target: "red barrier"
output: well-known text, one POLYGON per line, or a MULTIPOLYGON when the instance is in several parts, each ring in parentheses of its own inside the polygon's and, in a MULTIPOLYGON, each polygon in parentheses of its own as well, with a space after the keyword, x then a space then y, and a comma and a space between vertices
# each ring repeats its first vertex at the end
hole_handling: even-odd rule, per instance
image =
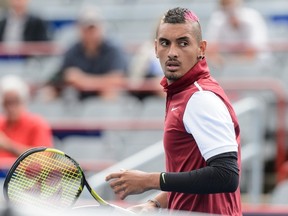
MULTIPOLYGON (((286 130, 285 120, 286 116, 286 106, 287 100, 286 90, 283 86, 283 83, 279 80, 268 78, 262 78, 258 77, 254 79, 253 78, 245 79, 241 78, 233 79, 226 79, 222 78, 218 79, 225 90, 234 91, 261 91, 265 90, 274 93, 277 103, 277 135, 276 133, 277 151, 276 166, 278 181, 280 173, 281 167, 286 160, 286 154, 287 150, 285 146, 286 142, 285 134, 286 130)), ((16 46, 11 47, 4 43, 0 44, 0 55, 26 55, 30 56, 37 55, 61 55, 63 52, 63 48, 61 45, 51 42, 41 42, 39 43, 21 43, 16 46)), ((129 81, 123 85, 123 90, 127 91, 151 91, 155 92, 161 90, 160 85, 155 85, 155 80, 151 80, 140 84, 142 85, 136 86, 132 85, 129 81)), ((109 122, 101 125, 91 125, 88 127, 98 127, 107 128, 111 127, 115 129, 125 125, 130 125, 129 128, 139 127, 142 123, 142 127, 159 127, 159 124, 138 122, 123 124, 109 122)), ((288 48, 288 43, 281 41, 271 41, 268 45, 268 50, 278 52, 287 52, 288 48)), ((234 50, 239 50, 239 46, 233 44, 234 50)), ((83 128, 88 126, 83 124, 83 128)))
POLYGON ((26 42, 24 43, 9 44, 7 43, 0 43, 0 56, 46 56, 59 55, 63 54, 64 51, 62 46, 54 42, 26 42))
MULTIPOLYGON (((20 56, 32 56, 51 55, 49 56, 56 55, 60 55, 64 53, 64 48, 63 44, 52 41, 46 42, 21 42, 12 44, 0 42, 0 56, 3 55, 7 56, 11 55, 11 56, 15 55, 20 56)), ((265 48, 257 51, 264 52, 268 51, 275 52, 287 52, 288 48, 288 44, 287 41, 281 41, 270 41, 265 48)), ((236 52, 238 53, 245 52, 245 49, 243 48, 243 44, 232 44, 226 43, 228 44, 221 44, 221 51, 226 52, 236 52)), ((132 54, 136 52, 141 44, 126 44, 126 51, 132 54)))
POLYGON ((87 130, 86 131, 98 129, 99 130, 143 130, 147 129, 152 130, 162 130, 164 125, 163 121, 165 120, 161 119, 157 120, 153 119, 149 120, 145 119, 141 120, 97 120, 97 122, 90 122, 78 120, 68 120, 54 121, 50 121, 51 125, 54 130, 70 130, 77 129, 81 128, 83 130, 87 130), (74 123, 77 121, 77 124, 74 123))
POLYGON ((284 88, 283 84, 280 80, 271 78, 262 78, 258 77, 254 79, 253 78, 245 79, 219 79, 219 81, 225 90, 248 91, 264 91, 262 90, 270 91, 274 94, 276 99, 277 119, 276 139, 277 149, 276 161, 277 181, 280 181, 281 170, 281 166, 283 165, 287 158, 286 137, 286 123, 285 121, 286 117, 287 95, 286 89, 284 88))

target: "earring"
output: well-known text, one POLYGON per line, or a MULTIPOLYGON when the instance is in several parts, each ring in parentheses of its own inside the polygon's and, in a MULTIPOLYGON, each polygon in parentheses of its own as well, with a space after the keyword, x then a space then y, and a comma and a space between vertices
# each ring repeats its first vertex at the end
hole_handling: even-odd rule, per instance
POLYGON ((202 60, 206 57, 202 55, 198 55, 200 56, 197 56, 198 61, 199 60, 202 60))

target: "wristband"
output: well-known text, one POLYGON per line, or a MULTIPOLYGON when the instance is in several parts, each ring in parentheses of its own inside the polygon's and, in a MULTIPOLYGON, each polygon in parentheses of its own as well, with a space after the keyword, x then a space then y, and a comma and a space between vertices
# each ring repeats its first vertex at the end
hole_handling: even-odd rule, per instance
POLYGON ((161 206, 160 202, 155 199, 150 199, 146 202, 151 202, 156 205, 154 206, 157 208, 161 208, 161 206))

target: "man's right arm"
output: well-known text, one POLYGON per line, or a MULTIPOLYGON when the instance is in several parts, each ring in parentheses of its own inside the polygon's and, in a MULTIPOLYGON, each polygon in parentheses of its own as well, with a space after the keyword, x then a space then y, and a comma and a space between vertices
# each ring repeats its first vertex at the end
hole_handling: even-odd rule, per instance
POLYGON ((158 194, 154 199, 160 203, 160 207, 162 208, 166 208, 168 207, 168 203, 167 192, 162 192, 158 194))

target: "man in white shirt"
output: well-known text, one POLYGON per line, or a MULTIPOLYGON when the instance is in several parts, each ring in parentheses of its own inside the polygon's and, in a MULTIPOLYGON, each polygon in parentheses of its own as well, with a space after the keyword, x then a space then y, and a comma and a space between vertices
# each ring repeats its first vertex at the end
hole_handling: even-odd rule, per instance
POLYGON ((230 58, 226 62, 228 62, 232 59, 247 61, 258 61, 262 62, 267 59, 267 54, 268 30, 264 19, 260 13, 254 9, 242 6, 242 0, 219 0, 220 9, 212 14, 206 30, 206 38, 209 43, 209 47, 207 47, 208 60, 212 63, 219 66, 225 64, 225 59, 230 58))

